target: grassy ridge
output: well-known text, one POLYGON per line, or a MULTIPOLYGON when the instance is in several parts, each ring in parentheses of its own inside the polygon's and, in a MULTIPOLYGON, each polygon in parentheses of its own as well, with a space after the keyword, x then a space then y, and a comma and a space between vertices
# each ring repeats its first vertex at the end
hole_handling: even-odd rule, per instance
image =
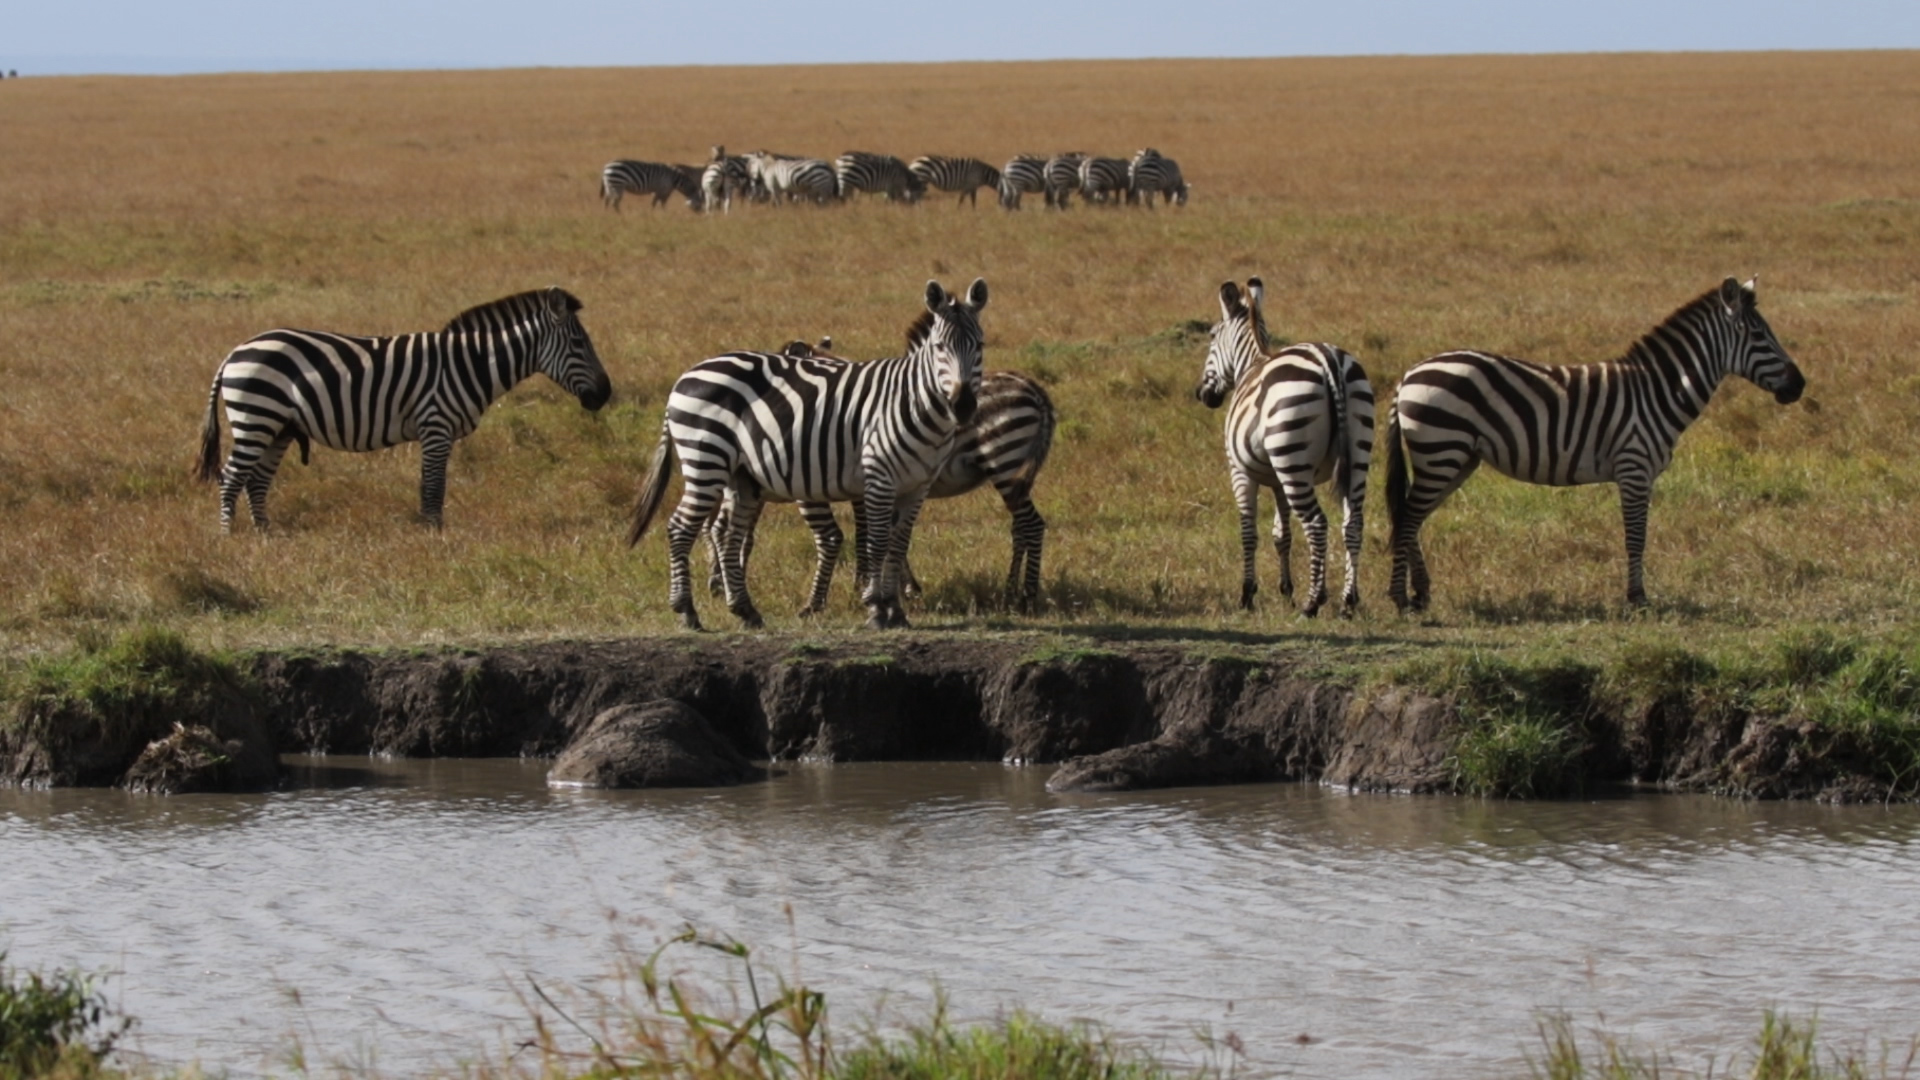
MULTIPOLYGON (((1296 634, 1335 645, 1569 641, 1576 650, 1611 649, 1625 635, 1738 645, 1757 628, 1819 625, 1873 638, 1908 620, 1920 575, 1911 521, 1920 390, 1909 353, 1920 334, 1920 149, 1909 120, 1920 77, 1909 53, 1021 64, 43 79, 8 82, 0 130, 11 150, 0 199, 0 642, 37 650, 89 631, 157 621, 211 644, 463 640, 666 631, 664 541, 630 552, 617 543, 673 375, 715 351, 828 333, 853 357, 895 352, 926 278, 991 281, 988 360, 1047 380, 1063 424, 1035 496, 1050 521, 1043 627, 1133 626, 1296 634), (1762 309, 1809 376, 1811 404, 1782 409, 1744 383, 1725 387, 1656 490, 1647 560, 1654 615, 1625 631, 1616 620, 1625 568, 1612 489, 1549 490, 1476 477, 1429 526, 1434 625, 1399 620, 1385 601, 1384 499, 1373 497, 1359 620, 1305 629, 1275 596, 1271 549, 1262 553, 1262 611, 1235 615, 1238 545, 1215 415, 1191 400, 1221 279, 1263 275, 1276 332, 1352 348, 1384 392, 1407 365, 1444 347, 1479 346, 1556 362, 1606 358, 1722 276, 1760 273, 1762 309), (516 391, 455 451, 444 534, 416 526, 418 455, 317 453, 275 484, 276 535, 218 537, 213 493, 185 477, 210 376, 228 347, 272 325, 389 333, 433 326, 472 303, 550 282, 575 290, 616 386, 616 404, 591 417, 544 380, 516 391), (1155 146, 1180 159, 1196 193, 1184 211, 1021 213, 860 205, 819 212, 746 208, 724 218, 598 205, 596 171, 612 156, 698 161, 712 142, 830 155, 845 149, 982 154, 1155 146)), ((925 625, 980 625, 1005 570, 1007 521, 989 493, 929 507, 916 547, 925 625)), ((777 508, 763 519, 754 588, 775 629, 794 629, 812 554, 796 516, 777 508)), ((859 621, 843 583, 826 626, 859 621)))

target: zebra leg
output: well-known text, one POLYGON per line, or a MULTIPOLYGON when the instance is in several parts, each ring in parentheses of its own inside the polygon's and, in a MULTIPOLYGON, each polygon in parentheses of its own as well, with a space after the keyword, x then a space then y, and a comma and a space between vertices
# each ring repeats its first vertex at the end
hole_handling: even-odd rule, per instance
POLYGON ((1258 488, 1247 474, 1236 465, 1232 468, 1232 480, 1235 499, 1239 513, 1240 535, 1243 564, 1242 589, 1239 604, 1240 610, 1251 611, 1254 606, 1254 598, 1258 591, 1255 565, 1258 488))
POLYGON ((707 582, 709 594, 718 597, 724 596, 724 586, 722 574, 723 545, 732 514, 730 499, 725 499, 704 533, 710 558, 710 567, 707 582))
POLYGON ((444 430, 427 430, 420 437, 422 465, 421 498, 421 515, 426 524, 437 530, 442 528, 442 513, 446 488, 446 471, 453 440, 444 430))
POLYGON ((883 587, 887 599, 883 605, 882 621, 879 628, 907 628, 909 623, 900 600, 901 594, 900 582, 906 573, 906 561, 917 516, 924 502, 925 492, 924 488, 919 494, 897 500, 891 516, 892 528, 885 531, 885 554, 880 564, 883 587))
POLYGON ((864 499, 855 498, 852 503, 853 519, 855 532, 856 584, 857 590, 863 594, 875 577, 877 564, 874 558, 872 543, 876 535, 867 516, 867 504, 864 499))
POLYGON ((724 540, 722 565, 726 597, 729 608, 749 630, 763 628, 764 621, 753 604, 747 590, 745 576, 747 556, 751 546, 751 539, 764 503, 757 491, 735 488, 730 492, 733 504, 730 523, 724 540))
POLYGON ((266 500, 269 488, 291 442, 290 438, 283 438, 270 446, 254 466, 245 484, 252 521, 256 528, 263 531, 268 528, 268 517, 266 511, 266 500))
POLYGON ((1037 606, 1040 581, 1040 563, 1046 523, 1033 504, 1027 491, 1023 489, 1002 494, 1011 515, 1012 557, 1005 592, 1005 603, 1023 614, 1032 614, 1037 606))
POLYGON ((1358 569, 1364 533, 1364 504, 1366 473, 1365 468, 1355 469, 1355 477, 1351 489, 1344 494, 1343 538, 1346 555, 1346 574, 1342 600, 1342 615, 1348 615, 1356 609, 1360 601, 1358 569))
POLYGON ((681 616, 682 625, 688 630, 702 629, 693 601, 690 570, 690 553, 705 531, 709 521, 715 514, 720 501, 718 488, 688 484, 667 526, 670 572, 670 609, 681 616))
POLYGON ((1617 477, 1622 510, 1628 566, 1627 603, 1630 608, 1644 609, 1648 604, 1643 581, 1643 558, 1646 539, 1647 517, 1653 479, 1640 470, 1633 470, 1617 477))
POLYGON ((808 617, 824 611, 828 601, 831 582, 844 541, 844 536, 835 519, 831 503, 801 502, 800 511, 812 534, 816 548, 816 565, 808 602, 799 612, 800 617, 808 617))
POLYGON ((1392 529, 1393 568, 1390 584, 1390 596, 1401 611, 1425 611, 1430 601, 1430 578, 1417 535, 1425 521, 1479 466, 1479 458, 1466 450, 1455 448, 1435 458, 1412 452, 1408 455, 1413 467, 1405 505, 1392 529), (1407 589, 1411 577, 1411 594, 1407 589))
POLYGON ((1292 512, 1289 507, 1289 492, 1283 488, 1275 491, 1275 506, 1272 536, 1281 571, 1279 588, 1282 596, 1290 600, 1294 596, 1295 584, 1291 567, 1292 536, 1290 522, 1292 512))
POLYGON ((1303 532, 1308 540, 1310 561, 1308 596, 1300 608, 1302 615, 1314 617, 1327 598, 1326 573, 1329 523, 1315 494, 1309 473, 1298 479, 1285 481, 1284 499, 1293 513, 1301 518, 1303 532))
MULTIPOLYGON (((258 460, 258 451, 249 443, 242 443, 237 440, 223 468, 220 486, 221 501, 220 518, 220 527, 223 534, 230 533, 233 519, 240 494, 247 486, 258 460)), ((255 527, 265 529, 265 523, 256 516, 255 527)))

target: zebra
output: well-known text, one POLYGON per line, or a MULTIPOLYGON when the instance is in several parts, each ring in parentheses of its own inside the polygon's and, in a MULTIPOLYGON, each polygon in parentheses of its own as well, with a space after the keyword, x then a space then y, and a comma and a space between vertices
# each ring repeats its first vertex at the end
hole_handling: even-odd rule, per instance
POLYGON ((1072 193, 1080 188, 1080 164, 1090 156, 1082 152, 1069 152, 1056 155, 1047 161, 1043 171, 1048 207, 1063 210, 1068 209, 1068 201, 1072 193))
POLYGON ((370 451, 416 440, 422 445, 421 516, 435 528, 441 527, 446 467, 453 443, 473 431, 487 407, 528 375, 542 371, 596 412, 611 396, 611 383, 578 316, 582 303, 564 289, 553 287, 509 296, 465 311, 440 331, 387 337, 355 337, 325 332, 272 329, 235 348, 216 369, 204 419, 197 476, 202 481, 220 480, 222 532, 230 532, 238 495, 245 489, 255 527, 266 529, 265 498, 287 448, 297 442, 303 464, 308 461, 311 440, 339 450, 370 451), (235 444, 222 469, 218 412, 224 402, 235 444))
MULTIPOLYGON (((1033 504, 1031 490, 1049 452, 1057 418, 1050 397, 1036 380, 1015 371, 984 372, 978 407, 972 422, 959 429, 953 448, 926 497, 948 498, 966 494, 991 481, 1011 515, 1012 557, 1002 602, 1028 615, 1038 608, 1045 521, 1033 504)), ((808 603, 799 612, 804 617, 824 611, 844 538, 829 503, 802 501, 798 507, 813 536, 817 557, 808 603)), ((720 548, 732 517, 730 502, 717 514, 708 535, 714 563, 708 582, 710 592, 721 593, 720 548)), ((824 338, 817 348, 802 340, 789 341, 780 351, 794 357, 830 356, 831 338, 824 338)), ((908 561, 902 560, 903 591, 911 597, 921 590, 908 561)), ((852 499, 857 536, 869 527, 862 498, 852 499)), ((858 564, 855 577, 863 583, 872 576, 870 565, 858 564)), ((743 563, 751 554, 750 536, 743 551, 743 563)))
POLYGON ((839 199, 847 199, 857 192, 884 193, 888 201, 917 202, 926 190, 926 184, 897 157, 858 151, 846 151, 834 163, 839 199))
POLYGON ((1273 351, 1262 312, 1263 282, 1250 277, 1244 294, 1233 281, 1219 287, 1221 322, 1215 325, 1196 397, 1211 409, 1230 401, 1225 424, 1225 440, 1231 481, 1239 513, 1243 570, 1240 608, 1251 611, 1258 588, 1255 570, 1257 502, 1262 485, 1275 491, 1276 505, 1272 534, 1281 565, 1281 594, 1293 598, 1290 514, 1299 516, 1310 547, 1310 584, 1301 613, 1313 617, 1327 600, 1326 577, 1328 520, 1314 492, 1315 485, 1333 479, 1333 492, 1344 505, 1343 535, 1347 560, 1342 609, 1350 612, 1359 602, 1358 573, 1367 476, 1373 447, 1375 396, 1363 367, 1350 353, 1328 344, 1293 345, 1273 351))
POLYGON ((925 312, 908 328, 906 355, 863 363, 752 352, 729 353, 703 361, 678 378, 669 396, 661 436, 630 522, 629 547, 644 536, 662 500, 677 453, 685 488, 668 525, 671 608, 688 628, 700 628, 690 585, 689 554, 726 492, 735 502, 723 552, 723 578, 728 607, 748 628, 763 625, 746 589, 743 553, 765 501, 846 501, 861 495, 872 518, 892 526, 863 532, 859 541, 877 572, 862 590, 871 628, 906 626, 899 600, 899 574, 921 504, 950 450, 956 430, 972 420, 978 405, 983 340, 977 316, 989 299, 985 279, 976 279, 964 296, 949 294, 934 280, 925 287, 925 312))
POLYGON ((1729 374, 1745 377, 1785 406, 1801 398, 1806 380, 1757 309, 1757 281, 1730 278, 1677 310, 1613 361, 1551 367, 1476 351, 1447 352, 1418 362, 1402 377, 1388 427, 1387 499, 1391 526, 1392 574, 1389 595, 1402 611, 1427 608, 1430 580, 1417 536, 1424 521, 1484 460, 1506 476, 1531 483, 1558 486, 1613 482, 1619 487, 1627 557, 1627 604, 1645 607, 1643 564, 1648 505, 1654 480, 1669 466, 1678 438, 1705 408, 1718 384, 1729 374))
POLYGON ((623 194, 630 191, 636 194, 652 194, 654 207, 664 205, 676 191, 685 196, 692 207, 701 202, 700 171, 697 167, 643 161, 615 160, 604 166, 601 177, 601 196, 606 206, 618 212, 623 194))
POLYGON ((717 207, 724 213, 729 212, 735 192, 751 192, 752 180, 744 157, 727 155, 724 146, 718 145, 712 147, 710 162, 701 173, 702 206, 710 212, 717 207))
POLYGON ((1152 208, 1155 193, 1161 193, 1169 204, 1186 205, 1188 190, 1177 161, 1165 157, 1156 149, 1146 148, 1137 152, 1129 164, 1128 198, 1130 202, 1143 201, 1147 207, 1152 208))
MULTIPOLYGON (((1026 193, 1048 193, 1045 174, 1047 160, 1035 156, 1022 154, 1010 159, 1001 170, 1001 180, 998 186, 1000 206, 1008 210, 1020 210, 1022 195, 1026 193)), ((1048 200, 1051 206, 1051 197, 1049 193, 1048 200)))
POLYGON ((959 194, 959 199, 977 207, 977 189, 983 186, 997 191, 1001 181, 1001 173, 985 162, 975 158, 952 158, 935 155, 917 157, 908 167, 925 185, 944 191, 959 194))
POLYGON ((1080 193, 1085 201, 1095 203, 1109 203, 1118 206, 1129 191, 1128 162, 1121 159, 1094 156, 1086 158, 1078 164, 1078 185, 1080 193))
POLYGON ((838 182, 832 167, 820 159, 791 157, 771 154, 765 151, 757 151, 746 156, 750 173, 757 182, 765 187, 775 203, 805 197, 820 205, 838 198, 838 182))

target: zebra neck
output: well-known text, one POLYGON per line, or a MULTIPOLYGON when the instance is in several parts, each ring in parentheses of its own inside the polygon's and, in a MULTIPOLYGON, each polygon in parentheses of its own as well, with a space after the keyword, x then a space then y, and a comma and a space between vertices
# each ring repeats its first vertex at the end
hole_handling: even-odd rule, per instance
POLYGON ((1638 343, 1623 361, 1623 365, 1646 373, 1650 389, 1662 398, 1671 414, 1689 423, 1701 415, 1727 371, 1722 343, 1709 336, 1655 334, 1638 343))
POLYGON ((496 400, 533 373, 535 366, 535 351, 532 346, 532 336, 528 327, 516 325, 481 331, 466 331, 449 334, 447 354, 450 366, 465 375, 470 388, 486 403, 496 400))

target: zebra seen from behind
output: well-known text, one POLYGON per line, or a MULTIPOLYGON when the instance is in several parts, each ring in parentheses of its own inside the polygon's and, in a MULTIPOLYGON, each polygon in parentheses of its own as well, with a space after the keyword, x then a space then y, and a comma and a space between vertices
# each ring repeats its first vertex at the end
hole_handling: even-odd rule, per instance
POLYGON ((282 329, 269 331, 235 348, 217 369, 208 398, 196 475, 203 481, 220 480, 222 531, 229 531, 240 492, 246 491, 254 526, 267 528, 266 496, 287 448, 297 442, 305 464, 313 441, 341 451, 371 451, 417 440, 421 445, 421 516, 436 529, 441 525, 446 466, 454 442, 472 432, 489 405, 529 375, 541 371, 578 398, 586 409, 597 410, 610 398, 611 383, 579 318, 580 300, 555 287, 518 294, 468 309, 440 331, 385 337, 357 337, 325 332, 282 329), (235 443, 222 468, 218 412, 224 402, 235 443))
POLYGON ((835 502, 863 498, 873 519, 891 527, 866 530, 858 539, 876 573, 862 589, 871 627, 905 626, 899 595, 902 566, 921 504, 950 452, 957 430, 973 419, 978 405, 983 341, 977 316, 989 299, 985 279, 976 279, 965 296, 950 295, 935 281, 926 285, 925 311, 908 330, 906 355, 862 363, 829 358, 736 351, 701 362, 680 377, 669 394, 662 434, 630 522, 629 546, 644 536, 662 501, 677 455, 685 489, 668 523, 671 607, 689 628, 700 627, 692 596, 688 556, 726 495, 735 502, 722 553, 722 575, 728 608, 749 627, 763 623, 746 589, 744 551, 766 501, 835 502))
POLYGON ((1163 156, 1157 149, 1146 148, 1137 152, 1129 164, 1129 202, 1143 201, 1148 208, 1153 208, 1155 193, 1162 195, 1168 204, 1185 206, 1189 191, 1177 161, 1163 156))
POLYGON ((1654 480, 1669 466, 1679 436, 1703 411, 1717 386, 1728 374, 1744 377, 1785 405, 1800 399, 1806 381, 1757 309, 1756 283, 1728 279, 1671 314, 1614 361, 1553 367, 1471 350, 1445 353, 1418 362, 1402 378, 1389 422, 1387 491, 1393 562, 1390 595, 1401 611, 1425 609, 1431 582, 1417 536, 1426 519, 1484 461, 1509 477, 1537 484, 1561 486, 1614 482, 1619 488, 1628 564, 1627 604, 1646 605, 1642 568, 1648 505, 1654 480))
POLYGON ((926 185, 898 157, 859 151, 846 151, 835 161, 834 167, 838 188, 838 197, 845 200, 857 193, 883 193, 889 202, 917 202, 926 190, 926 185))
POLYGON ((1343 536, 1348 560, 1341 607, 1348 612, 1359 603, 1358 566, 1363 529, 1367 474, 1373 446, 1375 398, 1364 369, 1350 353, 1327 344, 1292 345, 1272 351, 1262 311, 1263 287, 1260 278, 1250 278, 1244 294, 1234 282, 1223 283, 1218 292, 1222 318, 1213 331, 1201 381, 1194 395, 1211 409, 1231 400, 1225 423, 1225 440, 1231 481, 1239 513, 1243 571, 1240 607, 1251 611, 1258 588, 1255 567, 1258 497, 1261 486, 1275 491, 1276 505, 1272 535, 1282 568, 1281 595, 1293 597, 1290 516, 1299 516, 1310 547, 1309 590, 1300 612, 1312 617, 1326 601, 1328 521, 1314 492, 1315 485, 1333 480, 1332 493, 1344 506, 1343 536))
POLYGON ((1080 165, 1090 155, 1080 152, 1068 152, 1055 155, 1046 162, 1043 172, 1048 208, 1067 210, 1071 195, 1080 189, 1080 165))
POLYGON ((967 202, 977 207, 977 194, 980 186, 998 191, 1001 180, 1001 172, 985 162, 975 158, 958 158, 930 155, 916 158, 908 167, 927 186, 959 195, 957 202, 967 202))
POLYGON ((701 175, 702 205, 709 213, 717 208, 723 213, 729 213, 732 201, 736 193, 752 193, 752 179, 744 156, 727 156, 724 146, 717 145, 711 148, 711 158, 701 175))
POLYGON ((1018 155, 1007 162, 1001 171, 1001 178, 998 188, 1000 205, 1006 210, 1020 210, 1023 193, 1047 193, 1046 176, 1046 160, 1033 155, 1018 155))
POLYGON ((1128 161, 1120 159, 1094 156, 1080 161, 1078 169, 1078 189, 1084 201, 1119 206, 1130 194, 1128 161))
POLYGON ((619 211, 622 195, 628 193, 652 195, 655 208, 664 205, 677 191, 686 198, 690 207, 698 209, 702 201, 701 170, 694 166, 627 160, 615 160, 604 166, 601 177, 601 193, 603 201, 611 210, 619 211))
MULTIPOLYGON (((1057 418, 1050 397, 1038 382, 1016 371, 984 372, 979 404, 973 420, 958 431, 953 448, 927 495, 931 499, 957 497, 991 482, 1011 515, 1012 557, 1004 592, 1005 606, 1031 615, 1038 607, 1046 522, 1032 503, 1032 487, 1049 454, 1057 418)), ((817 557, 808 602, 799 613, 804 617, 824 611, 844 539, 830 503, 802 501, 798 507, 813 536, 817 557)), ((721 592, 720 549, 732 516, 730 504, 717 515, 708 537, 714 557, 708 585, 711 592, 721 592)), ((831 338, 823 338, 818 348, 798 339, 783 346, 781 352, 795 357, 830 356, 831 338)), ((857 537, 870 526, 862 499, 852 499, 857 550, 864 550, 857 537)), ((921 591, 908 560, 903 560, 903 590, 909 597, 921 591)), ((872 575, 872 567, 863 563, 856 566, 856 581, 863 585, 872 575)), ((750 537, 743 551, 743 563, 751 554, 750 537)))

